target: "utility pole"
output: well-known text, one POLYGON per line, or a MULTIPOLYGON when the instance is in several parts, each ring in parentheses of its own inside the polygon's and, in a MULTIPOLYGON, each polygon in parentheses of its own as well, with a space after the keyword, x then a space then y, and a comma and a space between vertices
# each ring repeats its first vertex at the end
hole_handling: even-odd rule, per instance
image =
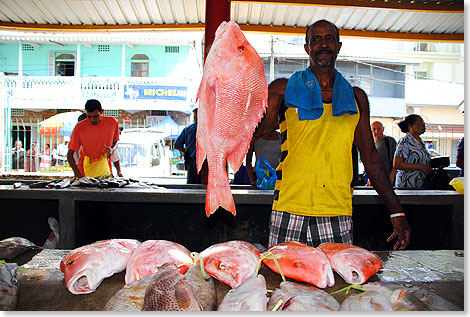
POLYGON ((274 56, 274 43, 273 36, 271 36, 271 48, 270 65, 270 81, 271 83, 274 79, 274 61, 275 63, 274 56))

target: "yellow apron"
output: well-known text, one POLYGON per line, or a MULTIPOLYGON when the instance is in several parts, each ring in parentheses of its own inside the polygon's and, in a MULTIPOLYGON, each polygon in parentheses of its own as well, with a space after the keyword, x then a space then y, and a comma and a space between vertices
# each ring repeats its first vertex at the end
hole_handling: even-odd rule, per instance
POLYGON ((106 155, 105 154, 100 157, 101 158, 95 159, 91 159, 87 156, 84 157, 83 163, 83 167, 85 174, 85 176, 96 178, 98 178, 102 176, 109 177, 111 173, 106 155))

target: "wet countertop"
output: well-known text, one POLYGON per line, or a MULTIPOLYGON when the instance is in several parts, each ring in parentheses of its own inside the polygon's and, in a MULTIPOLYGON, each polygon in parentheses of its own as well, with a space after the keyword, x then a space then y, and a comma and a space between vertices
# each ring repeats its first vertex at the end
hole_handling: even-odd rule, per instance
MULTIPOLYGON (((18 272, 18 279, 20 283, 20 295, 17 310, 24 311, 89 311, 102 310, 107 301, 124 286, 124 271, 105 279, 94 293, 82 295, 74 295, 66 289, 62 273, 59 268, 60 261, 70 250, 46 250, 29 251, 12 260, 27 269, 25 272, 18 272)), ((406 251, 376 251, 384 263, 383 269, 367 282, 383 281, 388 282, 397 282, 408 288, 419 287, 433 292, 453 303, 464 308, 464 252, 459 250, 406 251)), ((282 280, 280 276, 264 266, 259 271, 265 277, 268 290, 274 290, 282 280)), ((215 279, 215 283, 219 304, 230 288, 215 279)), ((348 285, 335 273, 335 285, 324 290, 330 293, 348 285)), ((346 295, 342 292, 332 295, 341 303, 346 295)), ((348 295, 358 291, 352 289, 348 295)))

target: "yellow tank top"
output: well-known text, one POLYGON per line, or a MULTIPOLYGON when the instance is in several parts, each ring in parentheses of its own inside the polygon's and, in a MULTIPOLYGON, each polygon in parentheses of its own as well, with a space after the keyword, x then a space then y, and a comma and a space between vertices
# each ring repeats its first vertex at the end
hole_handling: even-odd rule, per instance
POLYGON ((352 202, 353 190, 350 186, 353 177, 352 150, 355 129, 358 123, 360 115, 359 110, 355 115, 346 114, 339 116, 332 116, 332 103, 323 103, 324 111, 322 116, 315 120, 299 120, 296 108, 288 108, 280 119, 280 129, 282 141, 281 150, 281 161, 277 169, 278 179, 275 186, 273 209, 298 215, 323 217, 328 216, 352 215, 352 202))

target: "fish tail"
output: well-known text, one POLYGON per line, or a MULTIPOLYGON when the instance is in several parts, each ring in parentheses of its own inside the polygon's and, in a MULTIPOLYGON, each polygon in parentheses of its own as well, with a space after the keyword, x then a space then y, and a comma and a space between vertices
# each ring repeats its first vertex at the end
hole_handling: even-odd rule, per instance
MULTIPOLYGON (((209 168, 209 173, 207 189, 206 196, 206 202, 205 206, 206 214, 208 217, 216 211, 219 206, 230 212, 235 216, 236 212, 232 194, 231 193, 228 176, 225 170, 218 170, 214 171, 209 168)), ((225 167, 225 164, 221 165, 225 167)))

